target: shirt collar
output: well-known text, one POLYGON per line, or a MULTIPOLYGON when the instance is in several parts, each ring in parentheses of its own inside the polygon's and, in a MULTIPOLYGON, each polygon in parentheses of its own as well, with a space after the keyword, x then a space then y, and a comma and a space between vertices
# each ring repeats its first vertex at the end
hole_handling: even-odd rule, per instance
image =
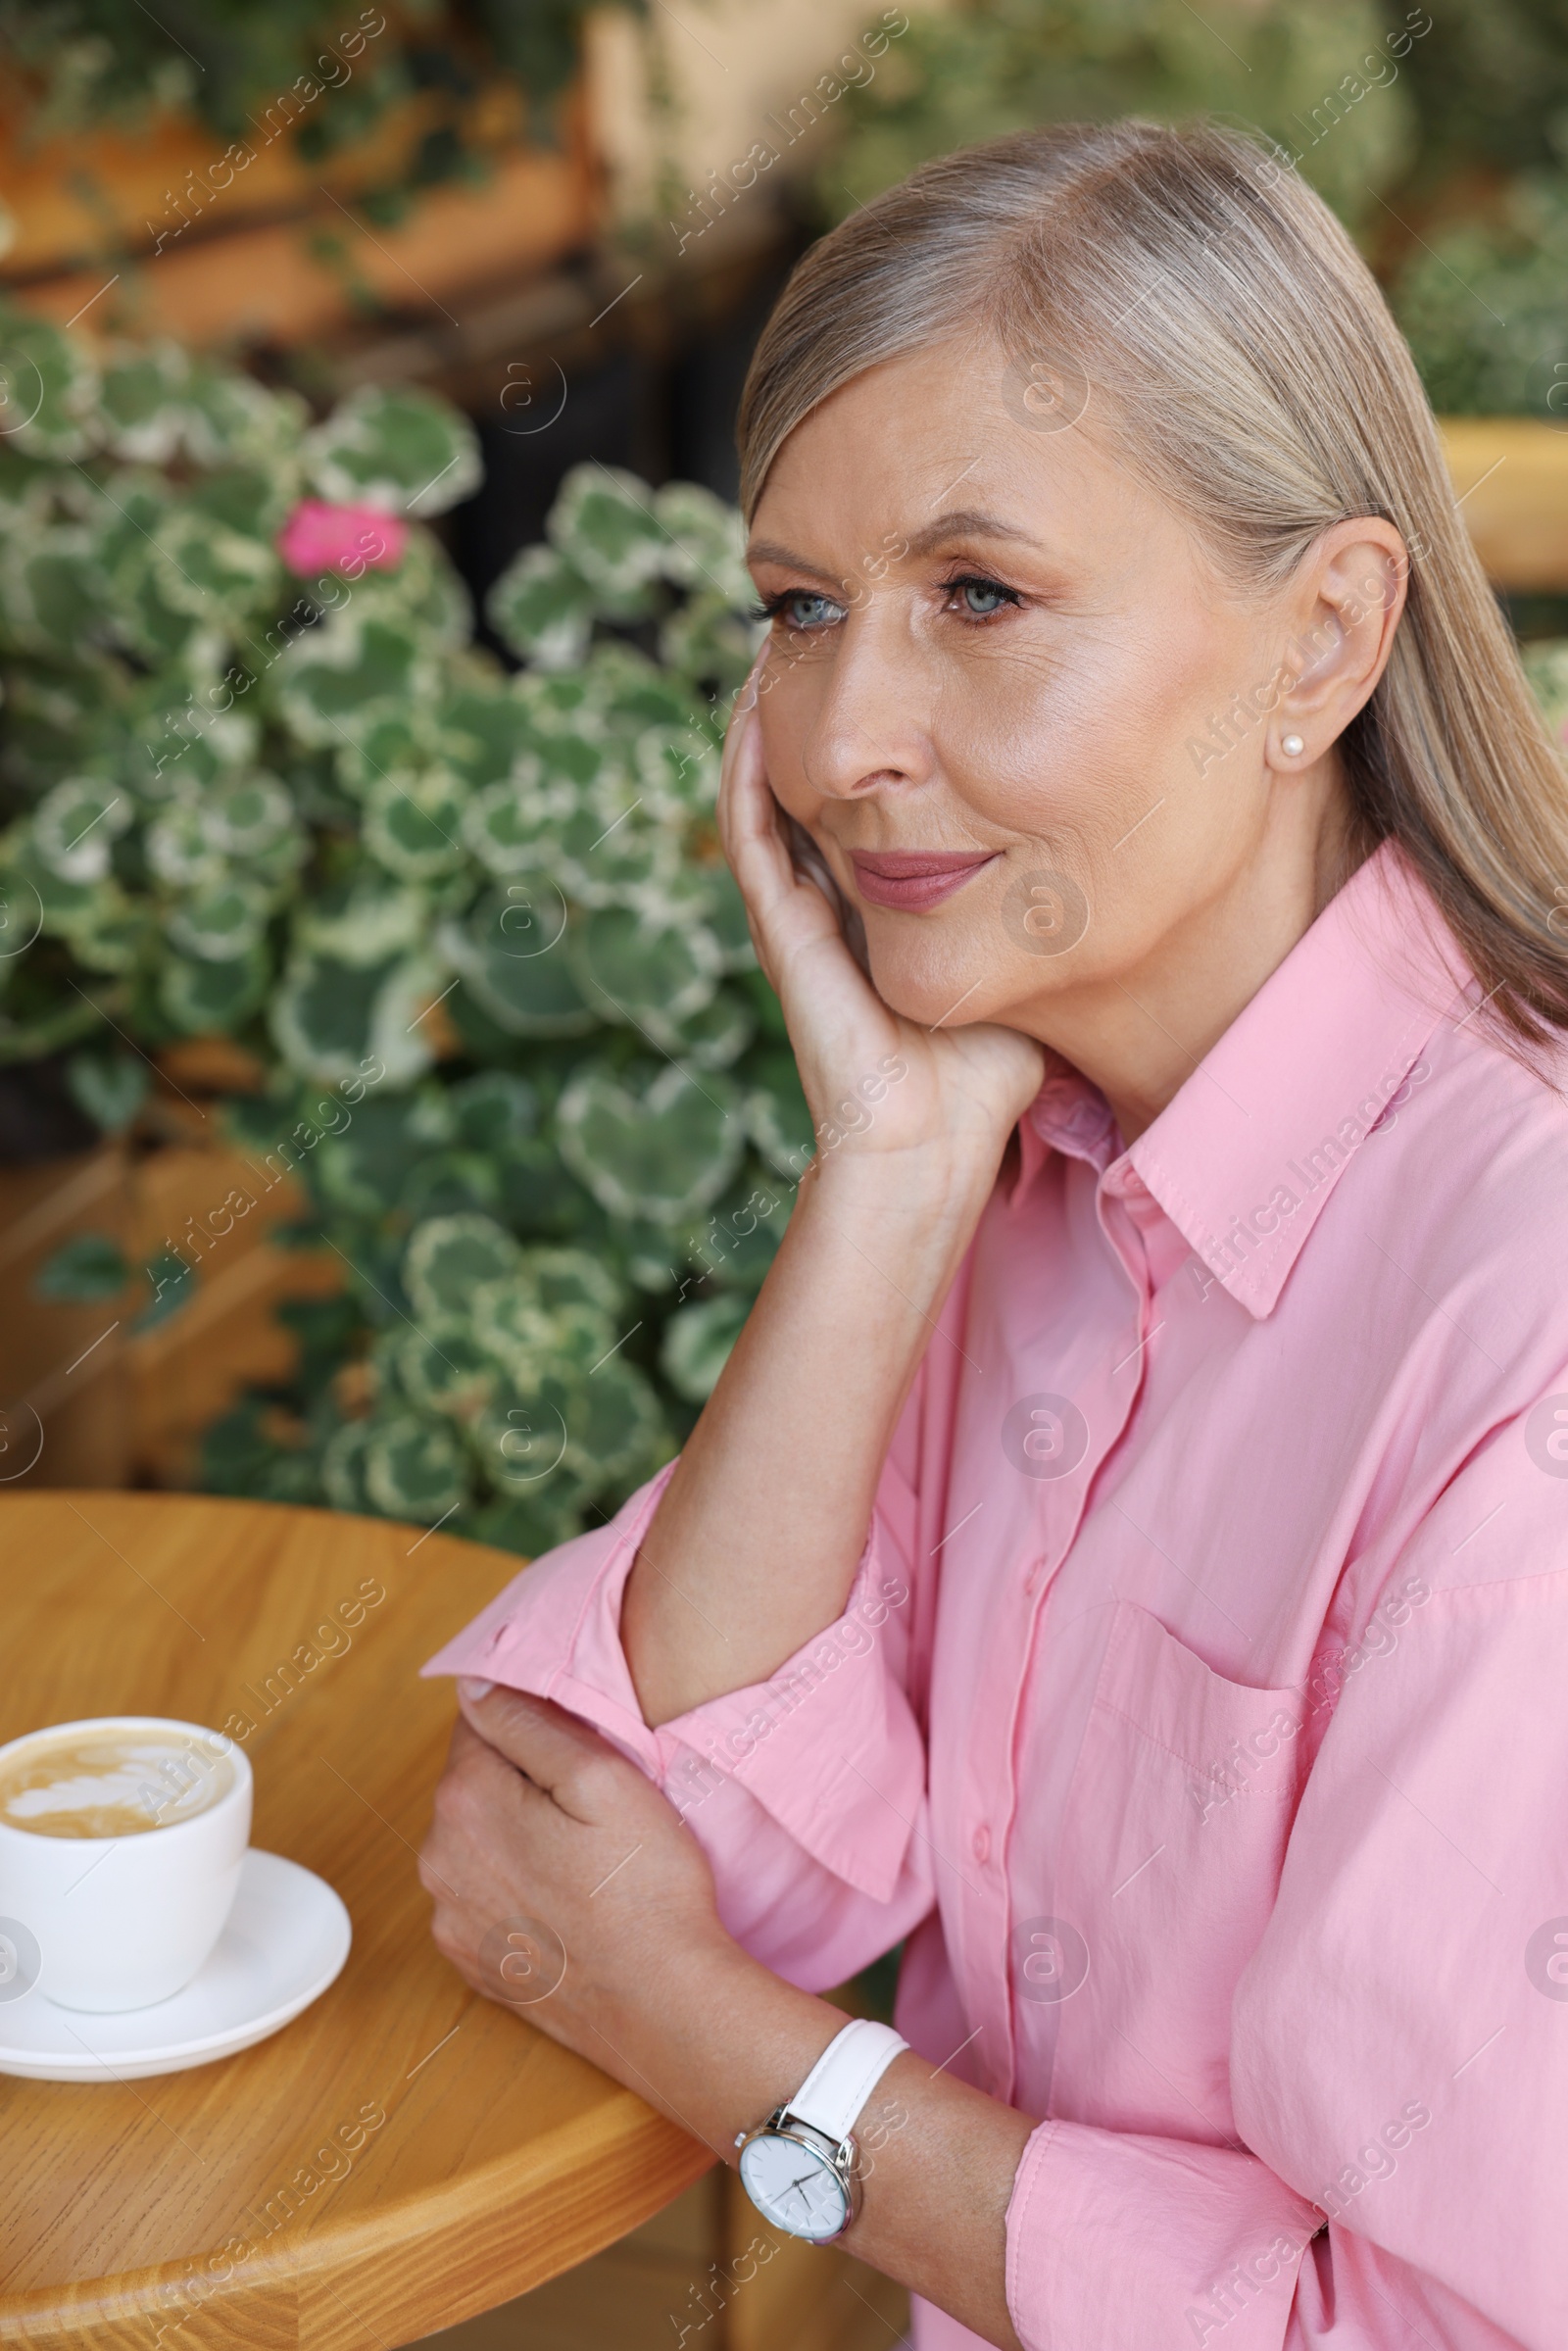
POLYGON ((1101 1092, 1052 1053, 1044 1085, 1021 1122, 1017 1199, 1053 1147, 1087 1160, 1115 1187, 1129 1166, 1227 1290, 1258 1319, 1271 1312, 1308 1235, 1350 1159, 1385 1111, 1440 1022, 1475 983, 1430 895, 1398 849, 1386 842, 1357 869, 1221 1037, 1163 1111, 1117 1162, 1120 1138, 1101 1092))
POLYGON ((1020 1121, 1020 1163, 1012 1194, 1014 1200, 1030 1186, 1052 1150, 1087 1160, 1101 1175, 1122 1147, 1114 1118, 1102 1093, 1059 1054, 1046 1048, 1046 1073, 1042 1086, 1020 1121))

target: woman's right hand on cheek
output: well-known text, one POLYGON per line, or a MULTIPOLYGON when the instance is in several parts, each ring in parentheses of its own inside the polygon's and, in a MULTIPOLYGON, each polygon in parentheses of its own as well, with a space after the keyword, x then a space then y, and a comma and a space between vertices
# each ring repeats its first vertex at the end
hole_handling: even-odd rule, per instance
POLYGON ((949 1195, 988 1192, 1010 1129, 1039 1087, 1043 1064, 1040 1047, 1016 1032, 987 1024, 930 1030, 894 1012, 880 998, 844 941, 835 909, 815 883, 796 872, 765 768, 758 705, 760 659, 737 701, 726 738, 718 804, 720 837, 747 906, 758 960, 780 1000, 817 1136, 816 1174, 835 1183, 908 1185, 949 1195))

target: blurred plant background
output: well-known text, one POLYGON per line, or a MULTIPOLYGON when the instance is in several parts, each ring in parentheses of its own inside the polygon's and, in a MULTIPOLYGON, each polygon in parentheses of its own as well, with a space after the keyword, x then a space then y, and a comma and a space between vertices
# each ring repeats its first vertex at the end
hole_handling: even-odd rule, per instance
POLYGON ((1289 154, 1355 233, 1384 279, 1440 413, 1568 415, 1563 320, 1568 292, 1568 11, 1559 0, 1450 0, 1435 11, 1357 0, 1223 0, 1200 13, 1178 0, 985 0, 917 18, 887 72, 851 100, 856 123, 847 150, 820 172, 819 201, 835 218, 925 158, 975 138, 1048 122, 1145 112, 1166 120, 1206 113, 1261 134, 1289 154))
POLYGON ((285 1393, 253 1396, 210 1432, 204 1472, 221 1490, 444 1521, 527 1551, 573 1532, 586 1503, 617 1500, 665 1457, 710 1384, 772 1253, 811 1140, 797 1083, 712 824, 721 708, 753 658, 738 517, 710 492, 590 464, 567 473, 544 544, 525 550, 489 590, 490 621, 521 669, 473 645, 468 594, 424 519, 473 490, 479 463, 467 419, 424 391, 362 390, 313 425, 302 401, 167 346, 112 348, 97 362, 50 325, 11 320, 12 368, 47 388, 39 414, 12 433, 0 485, 10 554, 0 600, 8 787, 19 809, 0 843, 0 884, 12 921, 37 937, 0 962, 0 1051, 16 1061, 59 1053, 74 1102, 109 1133, 133 1127, 149 1092, 149 1062, 179 1038, 224 1036, 247 1057, 252 1084, 220 1113, 253 1172, 211 1241, 207 1223, 140 1268, 93 1230, 73 1236, 37 1276, 59 1300, 134 1298, 137 1328, 182 1307, 199 1254, 289 1177, 309 1192, 292 1236, 340 1257, 344 1294, 299 1309, 300 1375, 285 1393))
MULTIPOLYGON (((1384 279, 1442 414, 1536 420, 1533 465, 1568 458, 1568 8, 1557 0, 1450 0, 1441 14, 1351 0, 992 0, 906 14, 820 0, 692 0, 684 15, 507 0, 327 13, 314 0, 122 11, 106 0, 0 0, 10 246, 0 324, 0 1144, 23 1187, 0 1226, 38 1315, 103 1319, 94 1371, 210 1346, 213 1271, 258 1239, 321 1275, 279 1306, 289 1346, 214 1373, 197 1451, 118 1455, 118 1473, 391 1515, 536 1552, 610 1509, 678 1445, 715 1378, 776 1247, 812 1142, 776 1004, 757 969, 711 818, 724 717, 755 644, 728 436, 745 357, 774 290, 809 236, 932 153, 1023 124, 1084 116, 1214 114, 1261 132, 1338 207, 1384 279), (188 1214, 157 1233, 76 1202, 83 1163, 144 1187, 177 1143, 210 1151, 188 1214)), ((1494 565, 1553 721, 1568 720, 1568 471, 1543 554, 1494 565)), ((19 1412, 65 1412, 63 1318, 39 1377, 7 1371, 19 1412)))
POLYGON ((300 122, 295 138, 303 157, 314 164, 366 138, 398 105, 415 100, 422 109, 419 141, 403 173, 383 191, 383 218, 420 188, 484 168, 473 152, 472 103, 486 82, 508 76, 533 108, 535 132, 552 135, 550 103, 577 72, 583 0, 472 0, 459 13, 421 5, 391 11, 328 12, 316 0, 178 0, 156 16, 144 10, 129 15, 116 0, 7 0, 0 8, 0 55, 35 93, 37 132, 82 131, 107 122, 135 125, 161 111, 187 110, 221 140, 245 139, 262 110, 314 65, 346 22, 381 42, 345 104, 300 122))

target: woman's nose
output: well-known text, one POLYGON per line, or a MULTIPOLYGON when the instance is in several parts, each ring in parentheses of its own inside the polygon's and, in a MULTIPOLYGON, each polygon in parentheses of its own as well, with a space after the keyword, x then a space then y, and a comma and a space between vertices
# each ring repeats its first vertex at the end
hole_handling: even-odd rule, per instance
POLYGON ((914 648, 885 601, 873 597, 848 619, 832 659, 823 695, 802 748, 807 780, 824 797, 847 799, 864 796, 882 786, 923 783, 934 771, 935 761, 928 727, 929 683, 914 648))

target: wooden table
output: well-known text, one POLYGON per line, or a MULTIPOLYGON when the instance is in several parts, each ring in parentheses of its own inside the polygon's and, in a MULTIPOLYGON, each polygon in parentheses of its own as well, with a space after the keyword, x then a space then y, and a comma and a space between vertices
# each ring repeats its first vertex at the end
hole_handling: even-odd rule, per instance
POLYGON ((245 1743, 257 1776, 254 1842, 306 1864, 336 1887, 353 1917, 354 1946, 342 1976, 323 1997, 270 2040, 226 2061, 135 2083, 49 2083, 0 2077, 0 2341, 139 2350, 358 2351, 407 2343, 526 2291, 644 2222, 710 2167, 710 2154, 588 2064, 467 1989, 432 1947, 415 1862, 455 1712, 451 1683, 417 1681, 416 1667, 516 1571, 512 1556, 391 1523, 247 1502, 92 1491, 0 1496, 0 1739, 48 1722, 112 1711, 173 1715, 221 1728, 235 1711, 260 1720, 245 1743), (383 1589, 338 1655, 281 1674, 328 1613, 364 1587, 383 1589), (339 2178, 313 2155, 365 2110, 385 2112, 339 2178))

